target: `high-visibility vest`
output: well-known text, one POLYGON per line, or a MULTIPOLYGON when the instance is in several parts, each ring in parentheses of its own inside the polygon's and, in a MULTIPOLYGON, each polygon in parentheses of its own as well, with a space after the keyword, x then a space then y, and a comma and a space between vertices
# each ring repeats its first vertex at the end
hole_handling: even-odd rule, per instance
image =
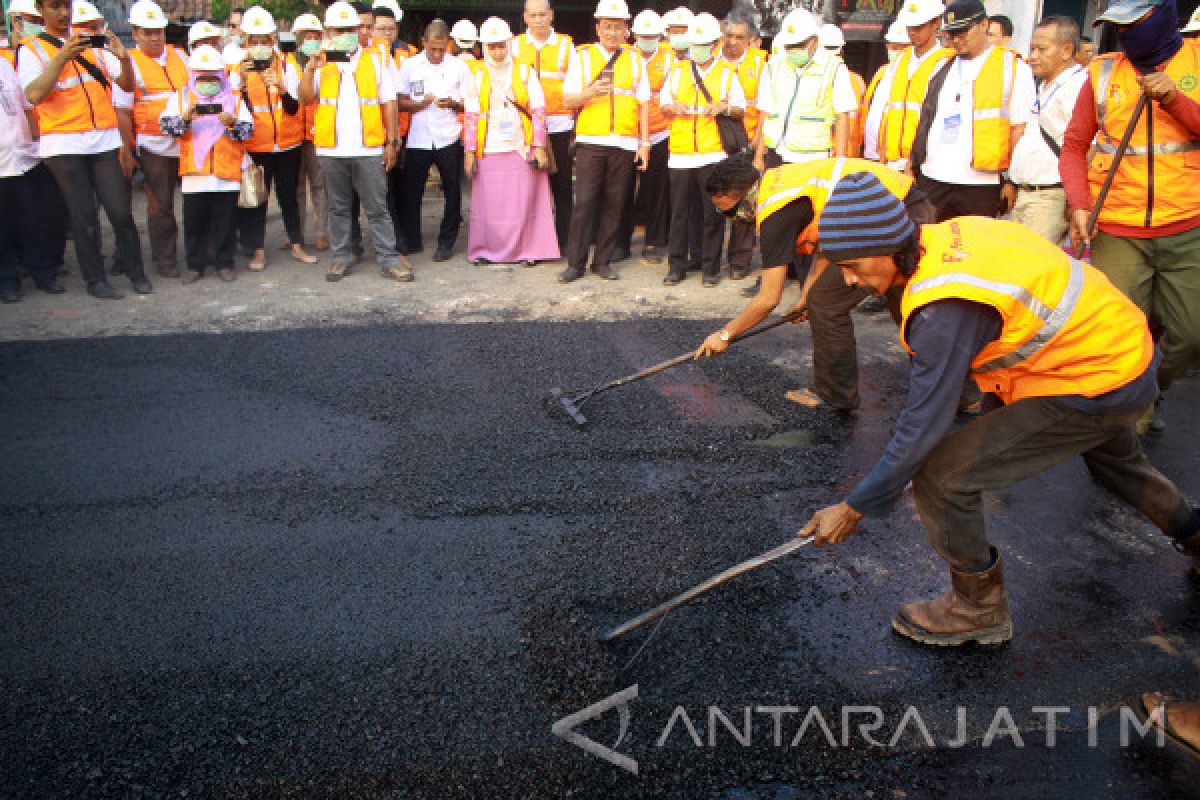
POLYGON ((1001 171, 1009 167, 1013 143, 1009 109, 1019 58, 1015 52, 1005 47, 993 47, 973 84, 972 139, 972 155, 971 166, 978 171, 1001 171))
MULTIPOLYGON (((478 117, 475 155, 481 157, 484 151, 490 118, 489 114, 492 85, 490 71, 485 68, 474 73, 473 77, 476 83, 480 107, 480 113, 478 117)), ((528 66, 514 62, 511 67, 511 99, 531 113, 528 83, 532 75, 528 66)), ((532 121, 523 113, 517 110, 517 115, 521 121, 524 132, 524 141, 526 146, 531 146, 533 139, 532 121)))
MULTIPOLYGON (((277 147, 283 151, 299 145, 304 139, 304 117, 300 111, 291 116, 284 111, 281 99, 283 93, 269 91, 260 72, 251 71, 246 74, 246 80, 243 90, 248 94, 250 110, 254 121, 254 131, 252 137, 245 143, 247 151, 253 153, 272 152, 277 147)), ((269 68, 274 72, 282 87, 284 80, 284 69, 278 57, 269 68)))
POLYGON ((776 110, 763 121, 764 142, 769 149, 806 153, 822 153, 832 150, 832 127, 836 117, 833 99, 833 88, 838 70, 845 68, 841 60, 819 46, 811 61, 803 68, 792 67, 782 56, 771 59, 759 92, 771 92, 771 107, 776 110))
MULTIPOLYGON (((301 122, 305 141, 312 141, 313 137, 313 128, 315 121, 315 114, 318 103, 315 99, 311 102, 302 105, 299 114, 302 118, 301 122)), ((303 75, 303 69, 294 53, 288 53, 286 59, 296 70, 299 74, 303 75)))
POLYGON ((662 88, 666 81, 667 76, 675 62, 674 52, 666 42, 660 44, 658 49, 652 58, 646 63, 648 80, 651 92, 651 99, 648 105, 648 111, 649 131, 651 135, 662 133, 667 130, 671 123, 666 114, 661 110, 660 97, 662 88))
POLYGON ((143 135, 162 136, 159 119, 170 97, 189 82, 189 72, 182 56, 174 47, 167 45, 165 50, 166 60, 165 66, 136 48, 128 51, 136 67, 133 112, 135 132, 143 135))
MULTIPOLYGON (((93 65, 110 83, 108 90, 87 71, 73 60, 64 66, 51 93, 34 107, 41 134, 81 133, 86 131, 116 129, 117 115, 111 99, 111 76, 107 74, 104 58, 93 51, 86 51, 79 56, 93 65)), ((20 46, 29 48, 45 68, 61 48, 37 36, 22 39, 20 46)))
MULTIPOLYGON (((682 114, 672 117, 669 149, 672 154, 707 154, 724 152, 715 118, 696 114, 682 114)), ((694 110, 704 108, 710 104, 696 85, 692 60, 683 60, 674 65, 668 78, 672 85, 674 102, 694 110)), ((703 76, 703 82, 714 102, 727 102, 736 74, 732 66, 721 59, 716 59, 707 74, 703 76)))
POLYGON ((540 81, 546 101, 546 115, 551 116, 572 114, 563 103, 563 85, 566 75, 573 43, 570 37, 561 33, 556 33, 556 41, 553 46, 547 45, 537 49, 528 33, 523 33, 516 38, 515 59, 518 63, 530 66, 540 81))
MULTIPOLYGON (((1126 150, 1099 216, 1099 222, 1138 227, 1163 226, 1200 216, 1200 138, 1190 132, 1156 102, 1150 102, 1143 113, 1126 150), (1147 140, 1152 131, 1153 141, 1147 140)), ((1136 81, 1137 72, 1123 54, 1106 54, 1093 61, 1089 68, 1096 103, 1098 130, 1093 158, 1089 166, 1089 187, 1093 202, 1108 172, 1141 90, 1136 81)), ((1200 44, 1185 39, 1185 44, 1166 64, 1165 72, 1174 82, 1179 92, 1196 101, 1200 101, 1200 44)))
POLYGON ((864 80, 858 73, 848 70, 850 78, 854 88, 858 107, 855 111, 850 112, 849 151, 852 156, 857 157, 861 155, 862 149, 862 125, 866 113, 862 110, 866 91, 866 85, 864 80))
MULTIPOLYGON (((857 129, 855 135, 855 139, 858 143, 860 151, 865 141, 867 119, 874 101, 875 94, 882 77, 886 74, 888 64, 879 67, 864 93, 859 108, 857 129)), ((882 149, 882 143, 879 139, 877 130, 877 147, 882 149)), ((882 124, 882 114, 880 121, 882 124)))
MULTIPOLYGON (((614 77, 611 94, 597 96, 586 103, 579 112, 576 124, 577 135, 596 136, 614 135, 636 138, 639 134, 639 103, 635 95, 635 88, 640 78, 641 60, 627 47, 623 46, 613 65, 614 77)), ((583 69, 584 87, 594 82, 609 60, 598 44, 587 44, 577 48, 583 69)))
POLYGON ((893 77, 890 90, 882 116, 879 143, 880 153, 883 159, 890 162, 909 158, 915 137, 921 109, 932 77, 941 64, 955 56, 954 51, 939 46, 929 53, 910 79, 908 66, 916 58, 913 47, 909 46, 890 66, 893 77))
MULTIPOLYGON (((193 134, 190 129, 178 139, 180 152, 178 174, 182 176, 215 176, 222 179, 235 182, 241 180, 242 166, 246 150, 243 142, 236 142, 224 135, 217 139, 204 161, 201 168, 197 169, 194 162, 193 143, 193 134)), ((186 85, 176 92, 180 109, 208 101, 193 94, 186 85)), ((235 94, 235 105, 233 113, 236 118, 242 106, 242 98, 235 94)))
POLYGON ((924 226, 921 231, 922 257, 903 294, 901 334, 905 349, 914 352, 906 337, 908 319, 922 307, 944 299, 968 300, 994 308, 1002 319, 1001 335, 978 354, 971 366, 972 376, 983 391, 996 393, 1006 404, 1027 398, 1072 395, 1095 397, 1126 385, 1145 372, 1153 357, 1153 343, 1144 314, 1098 270, 1073 258, 1054 245, 1020 224, 981 217, 961 217, 944 223, 924 226))
MULTIPOLYGON (((370 53, 364 52, 359 58, 354 71, 354 77, 359 99, 363 145, 367 147, 379 147, 385 145, 387 133, 384 123, 375 62, 370 53)), ((340 92, 341 74, 337 64, 327 64, 322 67, 314 132, 314 144, 320 148, 335 148, 337 144, 336 122, 340 92)))
POLYGON ((790 164, 767 170, 760 179, 756 207, 756 221, 760 234, 762 226, 769 217, 799 198, 808 197, 813 207, 813 217, 811 222, 799 235, 796 242, 796 253, 810 254, 815 251, 818 240, 818 221, 833 189, 842 178, 850 174, 869 173, 877 177, 887 190, 903 202, 913 186, 913 179, 874 161, 855 158, 827 158, 802 163, 790 164))
POLYGON ((734 66, 747 102, 743 122, 749 141, 753 144, 757 135, 761 116, 755 104, 767 59, 767 52, 757 48, 752 48, 747 51, 739 64, 734 66))

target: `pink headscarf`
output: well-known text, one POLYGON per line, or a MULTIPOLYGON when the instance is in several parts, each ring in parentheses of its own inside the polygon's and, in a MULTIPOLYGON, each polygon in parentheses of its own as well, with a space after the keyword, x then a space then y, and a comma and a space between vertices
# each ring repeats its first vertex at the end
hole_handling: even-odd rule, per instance
MULTIPOLYGON (((236 100, 227 74, 223 71, 208 71, 192 72, 188 85, 188 90, 197 102, 210 103, 221 103, 223 111, 233 114, 236 107, 236 100), (196 89, 196 82, 199 77, 220 79, 222 86, 221 92, 211 98, 200 96, 196 89)), ((193 158, 196 169, 201 169, 210 152, 217 142, 225 133, 226 127, 215 115, 203 115, 193 118, 191 125, 193 140, 193 158)))

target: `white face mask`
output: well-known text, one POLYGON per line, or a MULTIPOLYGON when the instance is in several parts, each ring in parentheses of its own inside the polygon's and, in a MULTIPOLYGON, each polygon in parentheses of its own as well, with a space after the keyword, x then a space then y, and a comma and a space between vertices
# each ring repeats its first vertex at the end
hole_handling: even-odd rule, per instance
POLYGON ((637 39, 637 47, 644 53, 648 55, 655 53, 658 49, 660 42, 660 37, 647 37, 639 36, 637 39))

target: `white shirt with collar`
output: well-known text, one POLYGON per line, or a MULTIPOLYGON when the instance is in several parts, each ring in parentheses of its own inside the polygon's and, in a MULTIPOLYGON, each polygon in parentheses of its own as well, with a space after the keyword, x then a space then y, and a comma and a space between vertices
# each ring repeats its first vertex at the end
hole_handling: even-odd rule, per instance
MULTIPOLYGON (((424 97, 449 98, 461 103, 464 98, 464 87, 471 78, 470 70, 462 60, 445 54, 439 64, 432 64, 423 52, 404 61, 399 70, 395 91, 419 102, 424 97)), ((431 103, 428 107, 412 114, 405 146, 409 149, 440 149, 450 146, 461 139, 462 125, 456 112, 431 103)))
MULTIPOLYGON (((544 42, 539 42, 527 31, 519 36, 513 38, 510 47, 510 51, 515 59, 519 54, 519 40, 523 37, 537 50, 540 58, 540 52, 545 47, 550 47, 555 49, 559 47, 560 36, 552 28, 548 37, 544 42)), ((551 134, 569 132, 574 128, 575 116, 571 114, 557 114, 555 115, 547 115, 546 120, 547 132, 551 134)), ((575 47, 571 45, 568 49, 568 66, 575 47)))
MULTIPOLYGON (((634 96, 639 104, 649 103, 651 92, 645 61, 635 48, 627 47, 628 55, 633 58, 633 72, 634 96)), ((619 136, 615 132, 605 136, 587 135, 576 135, 576 142, 581 143, 613 147, 634 152, 638 149, 638 136, 619 136)), ((584 86, 584 71, 583 62, 577 49, 572 51, 567 74, 563 87, 564 95, 582 93, 584 86)), ((612 56, 612 52, 597 44, 606 60, 612 56)))
POLYGON ((1060 147, 1074 110, 1077 98, 1088 77, 1088 70, 1078 65, 1071 65, 1051 81, 1042 83, 1021 140, 1016 144, 1009 172, 1009 179, 1015 184, 1040 186, 1060 184, 1059 160, 1046 142, 1040 128, 1044 129, 1060 147))
POLYGON ((0 59, 0 179, 22 176, 38 164, 38 144, 34 141, 26 112, 32 109, 19 82, 15 69, 4 59, 0 59))
MULTIPOLYGON (((338 68, 340 75, 337 115, 335 120, 336 146, 332 148, 316 147, 317 156, 352 158, 374 156, 382 156, 383 146, 367 146, 363 144, 362 115, 355 74, 360 59, 365 55, 373 60, 377 83, 377 94, 380 104, 394 99, 396 94, 391 72, 382 62, 380 55, 377 51, 358 48, 349 62, 332 62, 338 68)), ((321 69, 314 72, 314 91, 319 95, 321 69)))
MULTIPOLYGON (((724 150, 711 153, 670 153, 668 159, 668 169, 694 169, 721 162, 728 157, 724 150)), ((746 109, 745 94, 737 74, 732 72, 728 95, 725 101, 732 108, 746 109)), ((681 76, 681 72, 673 70, 663 86, 660 95, 660 102, 665 105, 675 104, 675 96, 681 76)), ((721 58, 714 58, 708 69, 699 69, 702 79, 707 79, 710 72, 721 62, 721 58)), ((706 105, 702 95, 698 92, 700 104, 706 105)), ((714 102, 721 99, 714 97, 714 102)))
MULTIPOLYGON (((155 155, 166 157, 178 157, 179 153, 178 141, 174 137, 163 135, 155 135, 136 133, 136 145, 155 155)), ((125 91, 114 84, 112 97, 115 108, 123 110, 132 110, 135 102, 134 93, 125 91)), ((136 60, 131 59, 135 84, 144 86, 144 80, 136 60)), ((167 62, 167 52, 165 48, 163 53, 153 60, 165 69, 167 62)), ((186 53, 179 53, 186 65, 186 53)))
MULTIPOLYGON (((84 131, 76 133, 42 133, 39 142, 39 156, 45 158, 62 155, 95 155, 118 149, 123 145, 118 127, 109 129, 84 131)), ((31 47, 24 46, 19 49, 17 68, 20 85, 25 89, 45 71, 45 65, 31 47)), ((115 87, 115 80, 121 76, 121 62, 108 50, 91 49, 90 53, 94 62, 99 63, 103 59, 103 68, 111 85, 115 87)))

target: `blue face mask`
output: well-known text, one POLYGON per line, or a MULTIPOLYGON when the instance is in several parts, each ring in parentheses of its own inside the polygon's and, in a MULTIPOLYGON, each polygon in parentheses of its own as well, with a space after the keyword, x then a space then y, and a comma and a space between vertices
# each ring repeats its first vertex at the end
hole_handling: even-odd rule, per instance
POLYGON ((1167 0, 1157 7, 1146 20, 1135 26, 1118 31, 1117 35, 1122 50, 1138 70, 1147 72, 1167 61, 1184 46, 1182 37, 1176 27, 1177 23, 1176 0, 1167 0))

